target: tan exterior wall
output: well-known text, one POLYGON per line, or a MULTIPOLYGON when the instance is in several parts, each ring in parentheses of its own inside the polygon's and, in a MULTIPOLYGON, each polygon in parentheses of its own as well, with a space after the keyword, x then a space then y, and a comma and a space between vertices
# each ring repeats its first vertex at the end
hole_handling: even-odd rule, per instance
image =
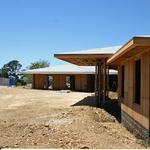
POLYGON ((48 85, 47 82, 47 75, 45 75, 35 74, 34 76, 33 74, 33 78, 32 87, 35 89, 46 89, 48 85))
POLYGON ((66 75, 52 75, 53 77, 53 89, 56 90, 66 90, 67 89, 66 82, 66 75))
POLYGON ((121 101, 121 109, 125 112, 136 121, 140 124, 147 129, 149 129, 149 125, 150 109, 150 51, 148 51, 148 52, 140 54, 130 58, 130 59, 123 60, 119 66, 118 67, 118 94, 121 101), (135 98, 134 94, 135 90, 134 83, 134 70, 135 60, 138 60, 136 59, 141 59, 141 103, 140 105, 135 103, 135 98), (121 66, 124 65, 125 65, 125 94, 123 99, 121 96, 121 66))
MULTIPOLYGON (((65 90, 67 89, 66 82, 66 76, 69 76, 67 75, 41 75, 35 74, 37 75, 33 75, 33 80, 32 87, 35 89, 47 89, 48 87, 48 76, 52 76, 53 78, 53 89, 56 90, 65 90)), ((83 75, 74 75, 75 77, 75 89, 73 90, 77 91, 81 91, 85 92, 90 91, 92 85, 93 83, 93 88, 94 86, 94 81, 92 84, 91 80, 89 79, 91 79, 91 75, 87 75, 81 74, 83 75)))
MULTIPOLYGON (((86 82, 84 81, 86 80, 83 81, 83 79, 84 75, 76 75, 75 80, 75 89, 80 91, 81 90, 83 89, 83 82, 86 82)), ((84 83, 84 85, 85 84, 87 83, 84 83)), ((87 85, 85 85, 85 86, 86 86, 87 85)))
POLYGON ((87 91, 88 86, 87 83, 87 75, 76 75, 75 78, 75 89, 78 91, 87 91))

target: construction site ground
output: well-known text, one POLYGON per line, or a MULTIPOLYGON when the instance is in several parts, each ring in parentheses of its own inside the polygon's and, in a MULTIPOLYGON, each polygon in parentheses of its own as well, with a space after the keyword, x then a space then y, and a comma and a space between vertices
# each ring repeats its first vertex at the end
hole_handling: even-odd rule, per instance
POLYGON ((118 118, 114 115, 112 111, 118 108, 113 108, 117 106, 114 106, 109 104, 105 106, 105 109, 97 108, 95 100, 91 93, 75 92, 56 91, 46 90, 35 90, 22 88, 18 88, 0 87, 0 148, 83 148, 96 148, 145 148, 143 141, 137 138, 125 128, 123 124, 120 123, 118 118))

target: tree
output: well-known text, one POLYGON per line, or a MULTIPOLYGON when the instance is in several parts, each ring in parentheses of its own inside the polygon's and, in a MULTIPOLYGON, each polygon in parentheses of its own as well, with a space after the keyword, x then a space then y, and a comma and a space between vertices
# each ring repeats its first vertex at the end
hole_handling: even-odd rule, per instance
POLYGON ((2 69, 0 69, 0 77, 2 77, 2 69))
POLYGON ((1 72, 1 76, 4 77, 8 78, 9 76, 13 76, 16 80, 16 82, 19 78, 19 76, 20 70, 22 66, 19 62, 20 61, 14 60, 13 60, 9 62, 2 67, 1 72))
MULTIPOLYGON (((37 61, 31 63, 29 67, 26 68, 29 69, 36 69, 40 68, 49 67, 50 65, 49 61, 47 60, 41 60, 41 59, 37 61)), ((32 75, 28 74, 26 74, 23 76, 27 78, 26 82, 28 83, 32 83, 32 75)))
POLYGON ((30 64, 31 65, 27 68, 31 69, 35 69, 40 68, 49 67, 50 65, 49 61, 47 60, 41 60, 41 59, 38 61, 36 61, 30 64))

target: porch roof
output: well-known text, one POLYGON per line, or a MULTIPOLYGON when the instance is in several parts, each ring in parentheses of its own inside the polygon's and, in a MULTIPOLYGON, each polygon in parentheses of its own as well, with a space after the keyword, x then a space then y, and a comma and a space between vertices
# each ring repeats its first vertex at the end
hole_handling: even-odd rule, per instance
POLYGON ((112 47, 98 48, 94 49, 84 50, 79 51, 69 52, 58 54, 54 54, 55 57, 62 60, 75 64, 81 66, 95 66, 97 62, 101 61, 103 59, 107 59, 115 53, 121 46, 114 46, 112 47))

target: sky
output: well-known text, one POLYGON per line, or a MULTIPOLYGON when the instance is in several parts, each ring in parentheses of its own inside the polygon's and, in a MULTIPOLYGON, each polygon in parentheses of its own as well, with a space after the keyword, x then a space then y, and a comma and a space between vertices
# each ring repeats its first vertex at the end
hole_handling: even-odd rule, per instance
POLYGON ((124 44, 134 36, 139 35, 150 35, 150 0, 0 0, 0 67, 1 67, 8 62, 15 59, 20 61, 24 69, 31 64, 29 63, 42 59, 49 60, 51 66, 60 65, 65 63, 57 59, 53 58, 53 53, 58 53, 74 51, 104 47, 120 45, 124 44))

